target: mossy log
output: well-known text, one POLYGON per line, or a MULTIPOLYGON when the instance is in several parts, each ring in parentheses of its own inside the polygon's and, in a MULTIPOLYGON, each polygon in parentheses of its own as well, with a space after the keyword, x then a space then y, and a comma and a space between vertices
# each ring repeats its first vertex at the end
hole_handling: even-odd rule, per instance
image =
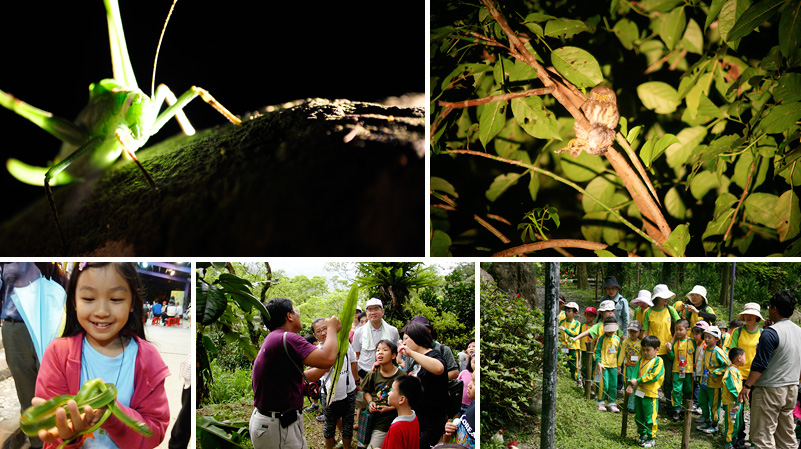
POLYGON ((424 109, 404 108, 341 100, 310 99, 261 111, 238 127, 229 124, 202 131, 193 136, 177 136, 136 153, 158 187, 151 189, 139 169, 128 159, 96 178, 53 190, 67 244, 62 248, 45 195, 0 226, 0 254, 7 256, 53 256, 57 255, 198 257, 205 256, 424 256, 425 230, 424 109))

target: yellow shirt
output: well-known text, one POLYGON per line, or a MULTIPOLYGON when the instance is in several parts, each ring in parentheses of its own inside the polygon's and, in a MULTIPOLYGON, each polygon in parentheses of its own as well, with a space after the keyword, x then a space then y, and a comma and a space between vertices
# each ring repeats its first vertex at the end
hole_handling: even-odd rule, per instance
POLYGON ((643 308, 637 307, 635 308, 634 309, 634 319, 642 324, 643 324, 644 317, 645 311, 649 308, 643 308))
MULTIPOLYGON (((690 329, 692 329, 698 321, 701 321, 702 319, 698 314, 694 312, 690 314, 689 318, 687 318, 690 323, 690 329)), ((716 314, 711 306, 707 304, 706 309, 701 311, 704 312, 712 314, 716 314)), ((685 314, 682 315, 686 315, 686 312, 685 314)))
POLYGON ((739 370, 743 379, 747 379, 754 358, 756 353, 756 346, 761 335, 761 331, 759 327, 752 333, 750 332, 744 326, 734 331, 732 341, 735 347, 739 347, 745 350, 745 364, 739 368, 739 370), (737 337, 735 341, 735 336, 737 337))
POLYGON ((729 360, 724 351, 721 347, 715 346, 713 349, 707 348, 704 355, 704 369, 708 371, 708 388, 721 388, 723 385, 723 376, 729 364, 729 360))
POLYGON ((626 338, 621 344, 621 347, 619 352, 618 365, 623 365, 632 367, 636 365, 641 357, 641 340, 636 340, 632 341, 630 338, 626 338))
POLYGON ((668 351, 664 343, 670 342, 672 338, 670 328, 674 317, 677 320, 678 316, 672 307, 666 306, 659 310, 650 307, 646 313, 644 318, 646 322, 643 323, 643 330, 648 331, 648 335, 657 337, 660 341, 660 346, 656 355, 665 355, 668 351))
POLYGON ((574 350, 580 349, 581 343, 578 339, 574 342, 571 342, 570 337, 574 337, 579 335, 581 331, 581 325, 583 324, 575 319, 569 322, 565 320, 559 322, 559 327, 566 327, 563 332, 560 328, 561 339, 562 343, 569 349, 574 350))
POLYGON ((615 333, 610 337, 603 333, 598 339, 598 345, 596 348, 596 353, 597 363, 601 363, 604 368, 616 368, 618 365, 618 355, 620 351, 621 342, 619 337, 615 333))
POLYGON ((680 364, 683 359, 686 364, 684 372, 690 376, 693 372, 693 363, 695 350, 693 342, 690 338, 686 338, 683 340, 676 340, 672 350, 674 354, 673 368, 672 373, 681 373, 680 364))
POLYGON ((640 359, 637 380, 637 391, 642 391, 646 397, 653 398, 658 398, 658 392, 664 380, 665 374, 663 360, 657 356, 649 360, 640 359))
MULTIPOLYGON (((587 351, 587 342, 594 340, 588 335, 584 337, 583 337, 579 340, 580 342, 580 349, 583 351, 587 351)), ((582 333, 590 329, 593 325, 589 325, 585 323, 583 323, 581 327, 581 333, 582 333)))

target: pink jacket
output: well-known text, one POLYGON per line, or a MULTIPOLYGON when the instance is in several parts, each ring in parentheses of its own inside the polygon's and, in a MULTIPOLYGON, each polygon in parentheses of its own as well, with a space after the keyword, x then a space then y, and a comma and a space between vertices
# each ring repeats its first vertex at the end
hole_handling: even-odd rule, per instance
MULTIPOLYGON (((129 415, 147 424, 154 434, 149 439, 134 431, 121 422, 112 414, 102 426, 119 447, 148 449, 157 447, 164 438, 169 422, 169 407, 163 381, 170 373, 154 345, 133 336, 139 345, 135 364, 134 389, 130 409, 117 401, 117 405, 129 415)), ((80 388, 80 375, 83 333, 74 336, 56 339, 46 349, 37 379, 35 397, 48 399, 61 394, 77 394, 80 388)), ((62 440, 58 440, 55 444, 45 443, 44 448, 55 448, 62 440)), ((77 448, 78 444, 65 446, 69 448, 77 448)))

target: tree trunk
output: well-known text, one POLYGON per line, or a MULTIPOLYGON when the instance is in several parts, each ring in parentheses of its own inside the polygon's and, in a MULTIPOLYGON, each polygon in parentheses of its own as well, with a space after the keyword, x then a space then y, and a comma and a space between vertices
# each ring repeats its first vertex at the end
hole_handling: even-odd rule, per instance
POLYGON ((495 280, 499 288, 508 294, 514 296, 518 293, 528 303, 531 308, 539 308, 540 306, 536 290, 535 271, 535 264, 531 262, 494 262, 482 265, 486 270, 495 280))
POLYGON ((723 307, 727 307, 731 298, 729 296, 730 287, 731 283, 731 264, 725 263, 720 265, 719 270, 723 272, 720 273, 721 283, 721 289, 719 301, 723 307))
POLYGON ((576 265, 576 269, 577 287, 581 290, 585 290, 589 289, 588 278, 588 262, 577 262, 576 265))
POLYGON ((45 195, 23 212, 0 225, 0 254, 33 256, 74 255, 109 256, 318 256, 423 256, 426 244, 420 231, 424 226, 425 197, 420 193, 425 183, 425 121, 423 108, 401 108, 341 100, 333 101, 313 99, 270 110, 240 126, 226 125, 201 131, 194 136, 177 136, 136 153, 158 188, 149 188, 140 170, 126 159, 93 179, 53 189, 67 248, 62 249, 45 195))
POLYGON ((541 439, 540 448, 554 449, 555 441, 556 413, 556 398, 558 339, 558 320, 559 308, 558 301, 560 293, 559 284, 559 263, 545 263, 545 295, 544 328, 543 375, 543 406, 541 428, 541 439))

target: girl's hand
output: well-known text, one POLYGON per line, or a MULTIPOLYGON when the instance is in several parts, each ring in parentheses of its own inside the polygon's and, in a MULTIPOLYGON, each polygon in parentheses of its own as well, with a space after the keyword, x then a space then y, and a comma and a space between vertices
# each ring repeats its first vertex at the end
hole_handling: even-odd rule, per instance
POLYGON ((375 402, 371 401, 368 408, 371 413, 381 412, 380 411, 378 407, 375 402))
POLYGON ((456 432, 457 428, 450 420, 445 423, 445 434, 448 435, 452 435, 456 432))
MULTIPOLYGON (((43 442, 54 443, 58 439, 66 441, 74 438, 76 434, 95 425, 103 415, 105 411, 103 408, 97 410, 93 409, 88 405, 84 407, 84 413, 80 415, 77 404, 74 400, 69 400, 67 406, 72 417, 78 417, 78 419, 69 419, 66 412, 63 408, 56 409, 56 427, 47 430, 41 429, 38 436, 43 442)), ((47 401, 42 398, 33 398, 31 402, 34 405, 38 405, 47 401)))

